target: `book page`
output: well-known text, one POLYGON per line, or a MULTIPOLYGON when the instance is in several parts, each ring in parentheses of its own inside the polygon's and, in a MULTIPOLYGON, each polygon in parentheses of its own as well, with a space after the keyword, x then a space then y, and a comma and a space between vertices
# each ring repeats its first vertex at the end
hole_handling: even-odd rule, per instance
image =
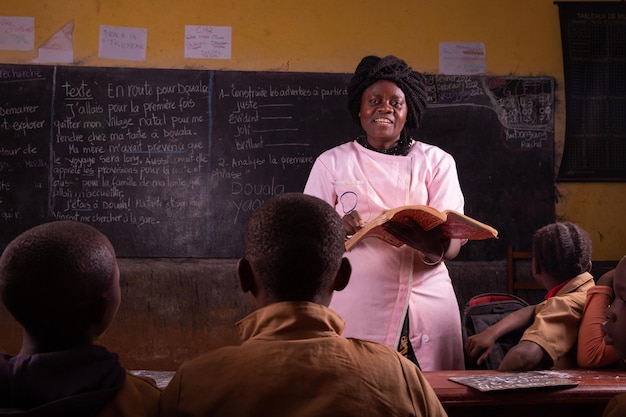
POLYGON ((556 387, 574 387, 578 385, 578 382, 564 377, 558 372, 552 371, 530 371, 528 372, 501 372, 490 374, 482 374, 470 376, 456 377, 450 377, 449 380, 455 382, 477 389, 482 392, 521 389, 556 387))

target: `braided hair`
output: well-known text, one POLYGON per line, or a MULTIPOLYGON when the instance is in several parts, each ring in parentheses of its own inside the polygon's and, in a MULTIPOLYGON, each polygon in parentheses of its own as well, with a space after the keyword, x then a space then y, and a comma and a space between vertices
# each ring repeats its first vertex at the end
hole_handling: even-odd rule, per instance
POLYGON ((591 241, 587 233, 577 225, 569 222, 558 222, 542 227, 533 234, 533 254, 539 267, 563 282, 585 272, 590 264, 592 248, 591 241))
POLYGON ((363 92, 371 85, 380 80, 387 80, 395 83, 404 92, 408 109, 406 127, 411 128, 419 127, 421 118, 426 107, 427 97, 426 83, 422 74, 414 70, 402 59, 391 55, 381 58, 374 56, 367 56, 361 60, 348 86, 348 109, 354 121, 360 125, 359 114, 363 92))

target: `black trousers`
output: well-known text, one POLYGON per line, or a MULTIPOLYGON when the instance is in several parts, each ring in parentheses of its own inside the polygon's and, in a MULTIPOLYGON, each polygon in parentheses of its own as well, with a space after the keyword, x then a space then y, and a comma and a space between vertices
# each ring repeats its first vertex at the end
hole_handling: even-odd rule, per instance
POLYGON ((406 313, 404 321, 398 348, 397 350, 404 356, 406 357, 418 366, 418 368, 420 367, 409 338, 409 321, 408 312, 406 313))

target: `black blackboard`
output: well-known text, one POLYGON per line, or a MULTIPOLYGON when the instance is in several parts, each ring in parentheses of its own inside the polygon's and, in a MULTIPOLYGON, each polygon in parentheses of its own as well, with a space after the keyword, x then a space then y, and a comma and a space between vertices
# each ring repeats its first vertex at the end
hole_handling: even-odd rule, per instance
MULTIPOLYGON (((220 71, 1 65, 0 70, 0 208, 0 250, 16 235, 32 225, 55 219, 73 219, 94 225, 109 236, 121 257, 190 257, 233 258, 241 255, 243 231, 250 213, 269 197, 285 192, 301 191, 315 157, 328 148, 353 138, 360 131, 346 112, 348 74, 220 71)), ((444 148, 456 157, 468 213, 497 227, 503 237, 498 241, 469 243, 460 259, 491 259, 503 257, 506 244, 527 249, 532 231, 554 218, 553 149, 553 80, 544 78, 439 76, 427 76, 431 90, 430 105, 417 138, 444 148)))
POLYGON ((314 160, 323 151, 356 135, 359 127, 350 120, 346 107, 348 75, 263 72, 215 72, 215 78, 211 162, 211 194, 221 198, 213 198, 210 205, 210 235, 219 237, 208 242, 211 256, 226 257, 241 253, 243 228, 251 212, 269 197, 286 192, 300 192, 303 188, 314 160))
POLYGON ((183 254, 198 257, 206 255, 208 202, 207 173, 209 164, 208 115, 210 88, 208 71, 183 71, 176 73, 159 70, 136 70, 112 68, 94 68, 87 70, 74 67, 57 69, 55 84, 51 169, 52 175, 50 216, 55 219, 71 219, 94 225, 112 238, 119 253, 125 255, 155 255, 167 257, 183 254))
POLYGON ((15 236, 25 230, 40 223, 48 217, 50 130, 52 111, 51 103, 54 68, 41 66, 0 66, 0 251, 15 236))
POLYGON ((454 156, 466 202, 465 212, 475 218, 486 222, 498 229, 501 239, 468 242, 457 259, 503 259, 506 255, 506 247, 510 244, 517 250, 530 250, 533 232, 538 228, 554 221, 555 194, 554 185, 554 140, 553 115, 554 107, 553 80, 549 78, 439 76, 431 78, 431 100, 418 136, 422 141, 435 144, 454 156))

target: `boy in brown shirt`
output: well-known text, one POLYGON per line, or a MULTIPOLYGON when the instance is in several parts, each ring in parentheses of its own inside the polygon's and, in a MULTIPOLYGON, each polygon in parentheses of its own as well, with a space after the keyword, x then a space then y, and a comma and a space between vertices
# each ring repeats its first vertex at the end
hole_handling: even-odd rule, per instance
POLYGON ((116 314, 120 303, 119 271, 114 250, 108 239, 93 227, 72 221, 56 221, 37 226, 21 234, 8 245, 0 259, 0 296, 7 309, 23 328, 23 339, 20 352, 15 356, 0 353, 0 415, 39 416, 156 417, 161 393, 152 380, 133 376, 124 370, 118 360, 117 355, 93 343, 108 328, 116 314))

